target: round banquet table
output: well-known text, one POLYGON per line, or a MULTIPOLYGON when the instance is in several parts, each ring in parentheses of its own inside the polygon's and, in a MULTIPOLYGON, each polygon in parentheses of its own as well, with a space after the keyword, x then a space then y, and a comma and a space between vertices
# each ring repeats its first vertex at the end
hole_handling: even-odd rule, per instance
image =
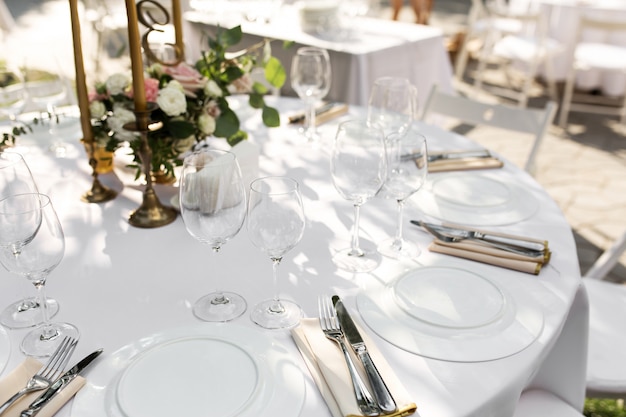
MULTIPOLYGON (((249 109, 242 100, 233 99, 250 139, 260 150, 258 175, 288 175, 300 181, 307 224, 302 241, 284 258, 280 271, 280 296, 298 302, 306 317, 317 317, 317 296, 337 293, 378 346, 416 404, 421 417, 511 416, 522 391, 529 387, 548 389, 581 410, 584 398, 588 305, 578 266, 575 244, 570 227, 556 204, 529 175, 507 162, 492 174, 510 177, 538 202, 538 209, 521 220, 489 228, 548 240, 553 253, 551 263, 537 276, 428 252, 429 236, 407 221, 422 216, 419 203, 423 190, 414 195, 405 212, 405 237, 418 243, 423 251, 417 259, 401 261, 384 258, 378 268, 370 273, 352 274, 338 269, 331 260, 333 253, 349 246, 354 208, 334 190, 329 170, 329 149, 339 120, 363 115, 363 108, 350 108, 348 114, 319 126, 323 139, 318 147, 302 142, 294 125, 271 129, 263 127, 259 114, 249 109), (370 329, 357 310, 358 294, 375 292, 407 271, 442 264, 478 271, 496 281, 517 300, 528 300, 544 320, 538 335, 526 348, 502 358, 465 361, 428 358, 394 346, 370 329)), ((65 158, 56 158, 49 151, 45 131, 19 141, 42 192, 51 195, 66 234, 66 255, 49 277, 46 293, 60 303, 60 311, 54 320, 71 322, 81 330, 81 338, 72 362, 101 346, 105 353, 85 373, 88 385, 57 414, 61 417, 102 416, 101 404, 83 405, 88 392, 105 391, 111 387, 91 385, 90 378, 118 351, 159 332, 174 331, 201 323, 190 311, 195 300, 214 289, 214 275, 223 273, 225 289, 236 291, 246 298, 249 307, 273 295, 270 260, 251 244, 244 227, 234 239, 226 244, 217 257, 187 233, 180 215, 171 225, 150 229, 135 228, 127 222, 130 212, 140 205, 143 186, 125 180, 124 173, 100 175, 101 181, 121 192, 114 200, 99 204, 82 203, 79 196, 91 187, 91 177, 84 151, 75 139, 65 158), (73 406, 82 401, 79 413, 73 406)), ((281 413, 286 416, 318 417, 331 415, 307 369, 288 330, 261 330, 282 346, 304 375, 305 391, 302 406, 281 413)), ((361 211, 361 239, 364 246, 372 246, 394 233, 396 220, 395 202, 378 197, 364 204, 361 211)), ((430 150, 471 148, 477 146, 464 137, 416 122, 414 128, 426 134, 430 150)), ((4 306, 34 291, 30 283, 0 270, 0 306, 4 306)), ((1 378, 25 359, 18 346, 26 330, 9 330, 10 352, 1 378)), ((302 110, 302 104, 296 99, 269 97, 283 115, 302 110)), ((156 185, 161 201, 167 204, 177 191, 176 185, 156 185)), ((246 314, 222 326, 236 326, 259 330, 246 314)), ((450 174, 430 174, 429 183, 450 174)), ((466 176, 481 175, 479 171, 466 172, 466 176)))

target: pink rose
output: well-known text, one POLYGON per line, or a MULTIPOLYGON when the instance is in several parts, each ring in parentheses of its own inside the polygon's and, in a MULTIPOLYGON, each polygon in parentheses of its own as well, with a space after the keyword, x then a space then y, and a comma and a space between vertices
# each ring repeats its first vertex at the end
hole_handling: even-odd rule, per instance
MULTIPOLYGON (((156 102, 159 90, 159 80, 152 78, 145 78, 144 81, 145 96, 147 102, 156 102)), ((134 89, 130 89, 127 96, 132 99, 134 98, 134 89)))
POLYGON ((186 95, 192 97, 196 97, 195 91, 203 88, 207 81, 197 70, 188 64, 184 63, 181 63, 174 67, 164 66, 163 71, 181 84, 186 95))

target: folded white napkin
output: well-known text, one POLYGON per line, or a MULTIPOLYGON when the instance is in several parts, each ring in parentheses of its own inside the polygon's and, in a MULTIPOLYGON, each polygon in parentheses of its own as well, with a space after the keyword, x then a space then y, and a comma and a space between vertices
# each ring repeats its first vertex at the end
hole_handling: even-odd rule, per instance
MULTIPOLYGON (((0 404, 4 403, 8 399, 25 386, 27 382, 33 375, 37 373, 42 366, 42 364, 34 358, 28 357, 23 362, 0 381, 0 404)), ((77 376, 73 381, 55 395, 52 400, 45 405, 37 415, 39 417, 51 417, 85 385, 86 381, 83 377, 77 376)), ((4 417, 19 417, 21 412, 26 408, 45 391, 41 390, 26 395, 16 402, 1 415, 4 417)))
MULTIPOLYGON (((318 319, 307 318, 301 320, 301 326, 292 329, 292 335, 314 380, 334 417, 361 417, 355 398, 352 384, 344 358, 338 345, 333 341, 326 338, 321 330, 318 319)), ((361 328, 359 328, 372 358, 398 406, 398 411, 388 416, 407 416, 415 413, 417 406, 410 399, 404 387, 396 375, 373 342, 361 328)), ((362 369, 359 361, 355 357, 355 364, 362 369)), ((368 383, 363 370, 362 374, 365 383, 368 383)))

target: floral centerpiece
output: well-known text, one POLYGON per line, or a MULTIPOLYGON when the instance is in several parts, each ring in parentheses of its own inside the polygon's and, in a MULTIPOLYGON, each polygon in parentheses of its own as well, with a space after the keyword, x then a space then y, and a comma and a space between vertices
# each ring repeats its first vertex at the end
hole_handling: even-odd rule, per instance
MULTIPOLYGON (((262 110, 263 123, 269 127, 279 126, 280 120, 277 110, 267 105, 263 98, 268 92, 266 85, 251 80, 251 71, 255 68, 262 68, 268 85, 279 88, 284 84, 286 77, 284 68, 278 59, 272 56, 270 47, 271 41, 267 40, 239 52, 229 53, 227 49, 239 43, 242 37, 241 26, 228 29, 219 29, 215 38, 209 39, 209 49, 194 66, 184 63, 173 66, 153 64, 147 68, 145 81, 146 101, 158 103, 158 109, 151 114, 151 119, 162 124, 162 128, 148 133, 148 142, 152 152, 152 171, 173 176, 173 167, 182 163, 181 156, 199 142, 211 136, 226 139, 231 146, 247 138, 247 133, 241 130, 238 117, 230 107, 226 97, 232 94, 248 93, 250 107, 262 110)), ((98 82, 89 97, 94 137, 97 142, 111 152, 128 141, 134 154, 138 170, 140 165, 138 154, 139 138, 124 128, 125 123, 134 122, 132 80, 129 75, 119 73, 111 75, 105 82, 98 82)))

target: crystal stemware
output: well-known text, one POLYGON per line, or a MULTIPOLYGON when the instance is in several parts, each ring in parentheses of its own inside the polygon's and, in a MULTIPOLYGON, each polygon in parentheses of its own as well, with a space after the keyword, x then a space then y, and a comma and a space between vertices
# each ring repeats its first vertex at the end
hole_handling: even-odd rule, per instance
POLYGON ((392 133, 386 137, 387 162, 388 160, 387 177, 383 189, 386 195, 396 200, 398 209, 398 215, 396 232, 394 237, 385 240, 378 245, 378 250, 382 255, 393 258, 407 257, 411 258, 420 255, 420 250, 417 245, 403 238, 403 212, 405 201, 420 189, 426 180, 428 160, 426 138, 418 132, 410 131, 404 134, 398 133, 392 133))
POLYGON ((305 121, 303 128, 303 133, 308 142, 316 142, 319 138, 317 133, 315 117, 316 118, 315 107, 316 103, 327 95, 330 89, 331 81, 331 68, 329 54, 325 49, 314 47, 300 47, 293 58, 291 66, 291 84, 293 89, 304 102, 306 106, 305 121))
POLYGON ((23 110, 26 104, 28 98, 28 94, 19 71, 0 64, 0 119, 9 119, 12 130, 16 128, 18 124, 17 118, 23 110))
POLYGON ((275 291, 275 298, 258 303, 251 312, 251 317, 254 322, 264 328, 273 329, 288 328, 297 324, 302 316, 301 308, 294 302, 279 298, 278 271, 283 256, 299 243, 304 233, 305 219, 298 182, 292 178, 284 177, 267 177, 257 179, 251 183, 247 222, 247 230, 252 243, 270 257, 273 267, 273 279, 275 291))
POLYGON ((333 260, 338 267, 353 272, 365 272, 373 270, 378 266, 380 259, 376 252, 362 249, 359 242, 359 230, 360 208, 365 202, 376 195, 384 184, 387 173, 387 163, 384 137, 382 129, 363 120, 353 120, 340 123, 332 150, 330 168, 334 186, 343 198, 352 202, 354 206, 355 219, 352 234, 352 246, 334 254, 333 260))
MULTIPOLYGON (((10 150, 0 151, 0 199, 16 194, 31 193, 37 193, 38 189, 31 172, 27 164, 22 155, 9 149, 10 150)), ((36 297, 25 296, 22 300, 11 303, 0 312, 0 324, 8 328, 17 329, 31 327, 37 324, 41 323, 42 317, 36 297)), ((56 300, 48 298, 47 303, 49 317, 53 317, 58 311, 59 306, 56 300)))
POLYGON ((37 288, 39 304, 42 312, 42 323, 25 336, 21 344, 21 349, 24 354, 37 357, 50 356, 60 342, 66 335, 78 339, 79 333, 76 327, 68 323, 50 322, 45 300, 45 286, 48 276, 59 264, 64 256, 65 242, 63 231, 55 210, 48 196, 36 193, 26 193, 9 196, 0 201, 0 262, 9 271, 25 277, 37 288))
POLYGON ((383 129, 385 136, 395 132, 402 134, 406 133, 410 127, 414 119, 417 112, 417 90, 415 86, 411 85, 407 79, 399 77, 382 77, 375 80, 369 97, 368 104, 367 118, 370 123, 376 123, 383 129))
MULTIPOLYGON (((201 242, 210 246, 213 253, 217 255, 224 244, 235 236, 242 228, 246 213, 246 194, 239 165, 234 154, 227 151, 211 149, 203 149, 187 156, 184 160, 180 183, 180 207, 183 220, 188 233, 201 242)), ((217 290, 200 298, 193 306, 193 312, 200 320, 215 322, 225 322, 241 316, 247 308, 246 301, 237 293, 221 291, 223 276, 217 276, 217 290)))

